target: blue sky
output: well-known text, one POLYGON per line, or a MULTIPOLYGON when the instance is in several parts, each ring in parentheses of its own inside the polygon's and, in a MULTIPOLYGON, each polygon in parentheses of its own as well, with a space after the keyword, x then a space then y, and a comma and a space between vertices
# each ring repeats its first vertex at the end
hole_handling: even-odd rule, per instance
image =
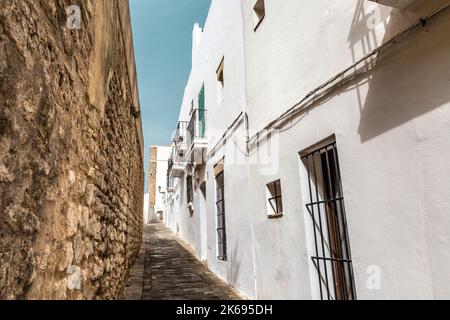
POLYGON ((166 145, 170 144, 171 135, 176 126, 181 102, 191 66, 192 36, 193 25, 197 22, 203 27, 207 16, 211 0, 130 0, 135 53, 136 59, 145 144, 145 172, 147 172, 149 149, 153 145, 166 145))

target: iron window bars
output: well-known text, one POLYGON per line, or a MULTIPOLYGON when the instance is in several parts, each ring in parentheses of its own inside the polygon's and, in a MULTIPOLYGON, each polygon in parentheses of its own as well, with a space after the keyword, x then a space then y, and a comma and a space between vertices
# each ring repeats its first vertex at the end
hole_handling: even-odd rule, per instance
POLYGON ((269 193, 272 197, 269 198, 268 201, 273 211, 271 214, 274 215, 281 215, 283 212, 282 194, 281 191, 281 182, 282 181, 278 180, 268 184, 267 186, 269 193))
POLYGON ((187 202, 188 204, 193 203, 193 195, 192 182, 193 182, 191 174, 186 177, 186 182, 187 190, 186 188, 187 198, 187 202))
POLYGON ((223 171, 216 176, 216 203, 217 225, 218 259, 223 261, 227 261, 227 241, 226 234, 225 213, 225 209, 224 186, 224 173, 223 171))
POLYGON ((347 226, 341 177, 336 142, 334 142, 301 157, 306 167, 308 176, 310 201, 306 206, 312 220, 314 239, 315 256, 311 257, 317 271, 321 300, 356 300, 356 294, 347 226))

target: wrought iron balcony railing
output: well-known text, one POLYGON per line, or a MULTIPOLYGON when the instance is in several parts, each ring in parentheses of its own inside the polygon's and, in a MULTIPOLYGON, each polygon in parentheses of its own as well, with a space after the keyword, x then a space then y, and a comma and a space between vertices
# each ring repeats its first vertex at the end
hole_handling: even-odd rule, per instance
POLYGON ((186 168, 185 152, 176 146, 172 147, 172 152, 171 156, 168 161, 168 172, 169 176, 180 176, 184 174, 185 166, 186 168))
POLYGON ((206 123, 207 111, 204 109, 196 109, 193 113, 190 121, 188 127, 188 139, 187 144, 189 148, 192 148, 193 144, 195 143, 196 139, 205 139, 206 137, 206 123))

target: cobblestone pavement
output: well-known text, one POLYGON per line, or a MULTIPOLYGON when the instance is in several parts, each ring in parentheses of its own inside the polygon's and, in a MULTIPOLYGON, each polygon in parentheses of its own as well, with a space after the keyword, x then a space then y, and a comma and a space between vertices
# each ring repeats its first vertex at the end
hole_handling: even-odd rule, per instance
POLYGON ((207 269, 193 254, 190 248, 180 240, 167 228, 162 224, 152 224, 145 227, 142 249, 131 274, 125 293, 125 299, 132 300, 237 300, 242 299, 232 288, 207 269))

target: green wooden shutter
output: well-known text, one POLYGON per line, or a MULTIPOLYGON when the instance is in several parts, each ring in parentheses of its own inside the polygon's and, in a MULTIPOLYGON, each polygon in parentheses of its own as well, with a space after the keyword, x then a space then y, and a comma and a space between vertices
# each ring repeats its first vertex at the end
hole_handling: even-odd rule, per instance
POLYGON ((206 128, 206 119, 205 100, 205 88, 203 84, 199 94, 198 101, 199 111, 198 109, 199 115, 199 134, 201 138, 205 138, 206 128))

